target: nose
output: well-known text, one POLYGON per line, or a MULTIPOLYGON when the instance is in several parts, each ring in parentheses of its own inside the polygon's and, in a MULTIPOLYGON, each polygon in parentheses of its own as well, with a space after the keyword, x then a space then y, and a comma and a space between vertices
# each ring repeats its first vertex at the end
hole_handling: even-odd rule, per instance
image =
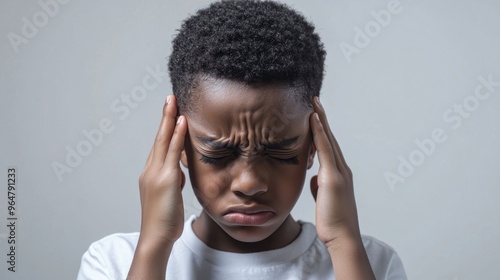
POLYGON ((249 196, 247 197, 258 195, 264 193, 268 191, 267 175, 264 170, 262 170, 263 165, 259 163, 258 159, 250 162, 246 161, 241 162, 238 166, 234 171, 233 179, 231 185, 231 189, 236 195, 241 196, 249 196))

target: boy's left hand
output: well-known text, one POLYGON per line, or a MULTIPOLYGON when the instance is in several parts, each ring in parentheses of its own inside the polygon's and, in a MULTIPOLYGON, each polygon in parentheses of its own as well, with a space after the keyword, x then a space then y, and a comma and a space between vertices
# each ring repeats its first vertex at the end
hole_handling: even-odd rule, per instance
POLYGON ((316 227, 319 238, 326 245, 331 257, 334 268, 335 279, 342 280, 347 279, 351 280, 358 279, 366 280, 375 278, 374 274, 362 241, 359 227, 353 187, 352 173, 346 163, 339 146, 331 131, 323 108, 319 102, 318 97, 314 97, 313 104, 315 112, 311 115, 310 120, 311 127, 320 165, 317 176, 313 176, 311 180, 311 190, 316 202, 316 227))
POLYGON ((318 97, 313 97, 313 104, 315 113, 311 114, 310 119, 310 123, 314 140, 314 144, 317 150, 320 165, 317 176, 313 176, 311 180, 311 191, 316 201, 316 226, 318 235, 321 241, 325 243, 328 248, 334 247, 347 241, 361 242, 361 238, 354 195, 352 174, 350 169, 346 163, 339 146, 330 129, 324 109, 320 103, 318 97))

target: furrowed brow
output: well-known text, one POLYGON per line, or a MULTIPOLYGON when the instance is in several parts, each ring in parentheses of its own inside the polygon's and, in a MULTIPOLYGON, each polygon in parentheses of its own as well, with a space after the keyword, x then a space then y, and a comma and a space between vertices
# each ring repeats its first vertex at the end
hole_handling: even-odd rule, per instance
MULTIPOLYGON (((234 150, 236 147, 227 143, 221 142, 215 139, 205 137, 197 136, 196 137, 201 143, 210 147, 215 150, 234 150)), ((295 136, 295 137, 283 139, 275 142, 270 142, 266 144, 261 145, 268 149, 279 150, 283 150, 294 144, 298 141, 300 137, 299 136, 295 136)))

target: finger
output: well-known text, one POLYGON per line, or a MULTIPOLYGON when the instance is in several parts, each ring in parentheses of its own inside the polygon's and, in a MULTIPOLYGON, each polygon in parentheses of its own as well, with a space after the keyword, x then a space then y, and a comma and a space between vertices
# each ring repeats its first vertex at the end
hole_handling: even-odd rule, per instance
POLYGON ((177 113, 175 96, 170 94, 167 98, 167 102, 163 109, 163 114, 159 129, 155 139, 153 155, 152 156, 151 163, 153 166, 162 167, 165 161, 168 149, 172 136, 176 121, 176 113, 177 113))
MULTIPOLYGON (((151 149, 146 161, 145 169, 147 169, 150 165, 153 157, 154 151, 154 145, 156 141, 156 139, 153 143, 153 146, 152 144, 151 149)), ((170 96, 167 96, 167 97, 164 104, 163 109, 165 112, 166 107, 169 102, 170 98, 170 96)), ((162 121, 163 119, 163 113, 162 115, 162 121)), ((161 127, 161 121, 160 123, 160 129, 161 127)), ((157 132, 157 136, 158 134, 160 132, 157 132)))
POLYGON ((145 168, 143 169, 147 169, 150 165, 152 160, 152 157, 154 149, 154 144, 151 148, 150 152, 146 161, 145 168))
POLYGON ((318 188, 319 188, 318 186, 317 179, 317 175, 316 175, 312 177, 310 181, 310 187, 312 195, 315 201, 316 201, 318 188))
POLYGON ((319 98, 315 95, 313 104, 315 112, 317 112, 320 120, 324 127, 325 132, 328 137, 330 143, 331 143, 335 158, 338 170, 344 171, 348 171, 348 166, 343 155, 339 145, 331 130, 325 111, 323 107, 319 101, 319 98))
POLYGON ((317 113, 313 113, 310 120, 312 129, 314 143, 316 148, 320 165, 320 168, 325 168, 328 170, 334 170, 332 169, 338 170, 337 165, 335 161, 334 151, 329 139, 321 122, 317 113))
MULTIPOLYGON (((150 152, 147 158, 145 168, 146 169, 151 165, 152 157, 153 159, 154 149, 154 145, 156 141, 156 138, 151 147, 150 152)), ((163 111, 165 111, 168 101, 167 101, 169 97, 167 95, 167 99, 166 99, 163 107, 163 111)), ((161 120, 159 129, 160 131, 161 127, 162 122, 161 120)), ((162 121, 163 119, 163 113, 162 115, 162 121)), ((159 132, 158 130, 157 134, 157 136, 159 132)))
POLYGON ((341 162, 340 166, 338 163, 339 169, 340 171, 345 174, 351 174, 350 168, 349 167, 346 162, 339 145, 334 135, 332 133, 333 145, 333 149, 336 156, 337 154, 337 162, 341 162))
POLYGON ((178 118, 174 132, 168 149, 168 153, 167 157, 165 161, 165 168, 173 168, 179 166, 179 162, 181 158, 181 153, 184 148, 185 137, 187 129, 187 122, 185 116, 181 115, 178 118))

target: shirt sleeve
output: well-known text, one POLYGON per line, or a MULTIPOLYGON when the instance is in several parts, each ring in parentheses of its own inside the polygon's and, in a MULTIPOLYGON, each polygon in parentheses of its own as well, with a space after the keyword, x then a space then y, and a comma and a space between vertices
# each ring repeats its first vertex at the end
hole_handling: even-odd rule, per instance
POLYGON ((103 258, 100 252, 94 243, 92 243, 86 252, 82 256, 80 268, 78 273, 77 280, 95 280, 93 279, 111 280, 112 279, 109 274, 104 264, 103 258))
POLYGON ((393 251, 393 254, 388 266, 386 279, 389 280, 406 280, 408 279, 405 271, 404 266, 397 252, 393 251))
POLYGON ((363 235, 363 242, 373 271, 377 280, 407 280, 407 276, 401 259, 397 253, 392 247, 385 243, 371 236, 367 236, 363 235))

